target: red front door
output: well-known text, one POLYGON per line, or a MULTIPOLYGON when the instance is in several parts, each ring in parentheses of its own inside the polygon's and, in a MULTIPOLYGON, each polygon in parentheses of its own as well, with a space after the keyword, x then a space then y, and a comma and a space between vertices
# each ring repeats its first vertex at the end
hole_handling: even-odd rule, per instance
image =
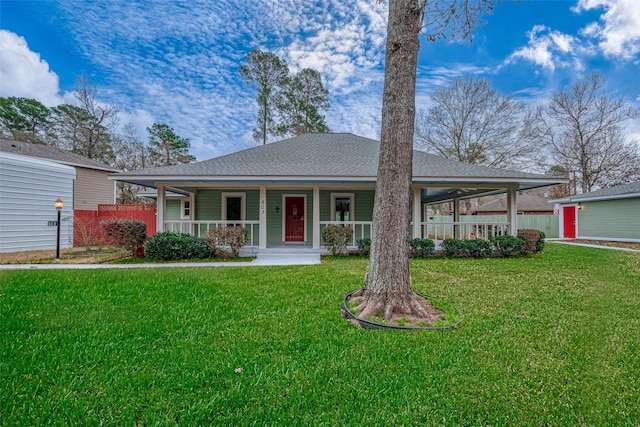
POLYGON ((304 197, 286 197, 285 204, 285 242, 304 242, 304 197))
POLYGON ((563 238, 576 238, 576 211, 575 206, 564 206, 563 209, 563 238))

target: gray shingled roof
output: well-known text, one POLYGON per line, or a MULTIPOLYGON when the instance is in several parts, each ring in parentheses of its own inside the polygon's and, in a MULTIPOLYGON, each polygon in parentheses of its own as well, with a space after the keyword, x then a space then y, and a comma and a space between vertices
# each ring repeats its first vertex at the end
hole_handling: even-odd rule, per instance
POLYGON ((587 193, 576 195, 561 199, 555 200, 556 202, 567 203, 597 199, 601 200, 630 197, 640 197, 640 181, 632 183, 624 184, 604 189, 594 191, 587 193))
MULTIPOLYGON (((530 194, 522 194, 517 196, 517 211, 540 212, 553 211, 553 205, 546 199, 542 197, 530 194)), ((500 196, 499 198, 483 205, 478 207, 475 211, 478 212, 507 212, 507 196, 500 196)))
MULTIPOLYGON (((258 177, 284 177, 361 178, 375 181, 380 143, 374 140, 346 133, 312 133, 256 147, 200 162, 149 169, 115 175, 115 179, 134 179, 138 177, 144 180, 154 178, 211 179, 229 177, 245 178, 258 177)), ((428 178, 434 180, 446 178, 532 179, 540 179, 549 180, 553 177, 466 164, 414 150, 413 171, 414 178, 428 178)))
POLYGON ((24 155, 48 160, 66 165, 113 172, 119 172, 119 170, 105 164, 72 152, 45 145, 9 140, 0 138, 0 151, 24 155))

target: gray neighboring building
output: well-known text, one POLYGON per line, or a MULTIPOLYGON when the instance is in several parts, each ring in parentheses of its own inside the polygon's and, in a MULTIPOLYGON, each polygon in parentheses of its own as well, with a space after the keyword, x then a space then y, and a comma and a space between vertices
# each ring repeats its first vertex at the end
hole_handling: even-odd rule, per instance
POLYGON ((0 138, 0 152, 17 154, 45 160, 73 167, 76 171, 77 177, 74 186, 72 207, 77 210, 97 210, 99 204, 112 204, 116 202, 116 188, 113 181, 108 180, 108 175, 120 171, 105 164, 68 151, 45 145, 28 143, 0 138))
POLYGON ((555 200, 560 206, 560 236, 569 239, 581 239, 640 242, 640 182, 635 182, 555 200))
POLYGON ((12 153, 0 152, 0 253, 48 249, 55 249, 57 241, 57 212, 54 206, 56 199, 60 198, 65 204, 61 212, 63 220, 60 225, 60 242, 62 248, 73 247, 73 193, 76 170, 72 167, 50 161, 12 153))

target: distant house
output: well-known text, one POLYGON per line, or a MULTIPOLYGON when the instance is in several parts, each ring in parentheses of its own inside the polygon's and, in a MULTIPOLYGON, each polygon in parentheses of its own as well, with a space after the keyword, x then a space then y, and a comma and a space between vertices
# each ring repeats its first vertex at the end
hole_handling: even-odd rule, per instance
POLYGON ((71 206, 76 210, 97 210, 99 204, 111 204, 116 202, 116 188, 113 181, 108 180, 108 175, 120 171, 102 163, 68 151, 45 145, 21 142, 12 140, 0 139, 0 152, 17 154, 45 160, 56 163, 73 167, 77 175, 73 190, 73 201, 64 201, 66 205, 71 206))
MULTIPOLYGON (((523 215, 553 215, 553 205, 545 198, 539 196, 523 193, 525 194, 519 194, 517 200, 517 213, 523 215)), ((506 196, 501 196, 501 197, 482 205, 472 210, 472 215, 505 215, 507 211, 507 200, 506 196)))
MULTIPOLYGON (((249 246, 266 249, 283 245, 305 245, 319 250, 323 246, 322 229, 330 224, 348 225, 354 229, 354 240, 370 236, 380 142, 351 134, 331 133, 311 133, 199 162, 116 174, 111 179, 157 189, 157 230, 184 232, 202 236, 211 228, 241 225, 248 229, 249 246), (186 196, 178 199, 167 198, 168 191, 186 196)), ((412 233, 413 237, 452 236, 485 236, 515 230, 517 215, 517 191, 568 182, 563 178, 464 164, 415 150, 413 158, 412 203, 412 233), (477 225, 462 223, 457 208, 450 223, 429 224, 426 205, 450 201, 455 208, 464 199, 507 192, 508 202, 506 220, 496 224, 483 224, 480 230, 477 225), (432 226, 440 227, 437 232, 432 226)))
POLYGON ((559 225, 560 229, 560 236, 567 239, 577 239, 623 241, 640 242, 640 182, 636 182, 559 199, 553 201, 560 205, 559 225))

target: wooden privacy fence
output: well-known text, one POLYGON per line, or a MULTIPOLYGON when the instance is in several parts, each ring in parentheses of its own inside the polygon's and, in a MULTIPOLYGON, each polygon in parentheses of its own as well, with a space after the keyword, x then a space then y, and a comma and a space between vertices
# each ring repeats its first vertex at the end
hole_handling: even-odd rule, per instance
POLYGON ((142 221, 147 224, 147 235, 151 236, 156 234, 156 208, 155 204, 100 204, 97 211, 89 210, 74 210, 74 246, 108 245, 110 243, 104 233, 100 224, 101 221, 113 219, 130 219, 142 221))

